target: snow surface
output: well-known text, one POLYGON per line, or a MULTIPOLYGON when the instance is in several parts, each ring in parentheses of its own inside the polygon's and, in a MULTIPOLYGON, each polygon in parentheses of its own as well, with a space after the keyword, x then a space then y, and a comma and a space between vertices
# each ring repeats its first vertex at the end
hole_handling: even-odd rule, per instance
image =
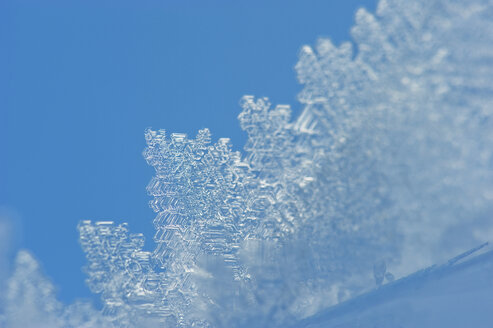
POLYGON ((144 235, 131 232, 126 223, 80 221, 80 243, 87 257, 88 287, 101 296, 102 310, 83 302, 67 306, 57 302, 52 284, 43 276, 35 259, 26 250, 19 253, 4 295, 0 323, 4 327, 281 327, 293 325, 331 325, 335 327, 408 326, 484 326, 491 321, 491 251, 470 259, 464 256, 441 266, 419 271, 493 238, 493 1, 381 0, 375 15, 359 9, 353 29, 354 45, 348 42, 337 46, 327 39, 320 39, 315 47, 303 46, 296 69, 304 88, 298 97, 304 109, 299 117, 292 119, 289 105, 272 106, 267 98, 242 97, 239 124, 249 137, 243 153, 235 151, 226 137, 213 143, 209 129, 200 130, 194 139, 179 133, 148 129, 145 134, 147 145, 143 156, 156 171, 147 188, 151 207, 155 212, 155 250, 144 250, 144 235))
POLYGON ((485 328, 490 327, 493 320, 493 248, 484 244, 481 248, 437 266, 433 266, 415 273, 409 276, 321 312, 296 324, 295 327, 357 328, 362 327, 396 328, 415 327, 445 327, 449 328, 470 327, 485 328))

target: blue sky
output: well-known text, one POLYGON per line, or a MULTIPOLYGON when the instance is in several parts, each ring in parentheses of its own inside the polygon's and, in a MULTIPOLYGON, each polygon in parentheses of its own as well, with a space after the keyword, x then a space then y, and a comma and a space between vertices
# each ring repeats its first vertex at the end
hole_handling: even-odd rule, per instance
POLYGON ((15 248, 28 248, 43 264, 44 271, 56 283, 61 301, 70 302, 79 297, 90 297, 81 268, 86 261, 78 244, 76 226, 81 219, 109 219, 119 222, 128 222, 132 231, 146 233, 148 247, 152 247, 153 218, 145 188, 153 173, 140 154, 145 146, 143 133, 146 127, 194 135, 199 128, 209 127, 214 138, 230 137, 236 149, 241 149, 246 139, 236 119, 240 109, 237 103, 242 95, 268 96, 273 103, 290 103, 296 114, 300 108, 295 95, 301 90, 294 71, 298 51, 303 44, 313 44, 319 36, 329 36, 336 44, 350 39, 349 30, 353 24, 355 10, 362 6, 374 12, 376 1, 336 1, 320 0, 286 1, 185 1, 51 1, 0 0, 0 208, 9 213, 17 228, 15 248))

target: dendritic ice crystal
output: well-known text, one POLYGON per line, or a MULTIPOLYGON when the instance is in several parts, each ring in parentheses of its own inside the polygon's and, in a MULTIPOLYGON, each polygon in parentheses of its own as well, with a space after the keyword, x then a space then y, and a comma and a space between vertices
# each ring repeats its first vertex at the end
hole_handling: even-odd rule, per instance
MULTIPOLYGON (((84 221, 79 224, 80 242, 87 257, 87 283, 93 292, 102 295, 102 312, 81 303, 64 309, 60 304, 21 300, 19 292, 19 276, 34 272, 35 262, 26 252, 19 255, 17 271, 10 280, 4 322, 7 327, 16 327, 16 304, 26 304, 47 316, 38 315, 51 327, 176 327, 285 327, 334 305, 444 259, 493 238, 493 8, 492 0, 457 1, 433 0, 380 0, 375 16, 360 8, 352 32, 354 42, 337 46, 327 39, 320 39, 315 47, 303 46, 295 69, 304 88, 298 97, 303 107, 300 115, 293 119, 289 105, 272 106, 267 98, 242 97, 239 124, 249 137, 243 152, 235 151, 227 137, 213 143, 209 129, 200 130, 193 139, 182 133, 147 130, 144 158, 156 171, 147 188, 155 214, 155 250, 144 250, 144 235, 130 232, 126 224, 84 221)), ((41 298, 52 297, 47 281, 37 292, 41 298)))

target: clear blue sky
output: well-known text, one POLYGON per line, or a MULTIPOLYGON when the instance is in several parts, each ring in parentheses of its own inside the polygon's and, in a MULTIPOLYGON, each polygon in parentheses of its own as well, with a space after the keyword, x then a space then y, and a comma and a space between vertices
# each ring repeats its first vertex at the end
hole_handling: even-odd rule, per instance
POLYGON ((243 94, 269 97, 273 103, 290 103, 296 113, 300 107, 295 98, 300 89, 294 70, 298 52, 302 44, 314 44, 318 36, 329 36, 336 44, 350 39, 349 30, 353 24, 355 10, 362 6, 374 12, 376 0, 223 1, 187 0, 165 1, 43 0, 1 0, 0 5, 0 206, 16 214, 19 237, 15 246, 29 249, 42 262, 44 271, 56 283, 61 301, 70 302, 79 297, 90 297, 81 268, 86 261, 78 244, 77 223, 85 219, 109 219, 119 222, 128 222, 132 231, 146 233, 148 247, 152 247, 154 214, 149 207, 145 188, 153 173, 141 155, 145 145, 143 132, 146 127, 194 135, 199 128, 209 127, 215 138, 230 137, 236 149, 242 149, 245 138, 236 120, 239 110, 238 101, 243 94))

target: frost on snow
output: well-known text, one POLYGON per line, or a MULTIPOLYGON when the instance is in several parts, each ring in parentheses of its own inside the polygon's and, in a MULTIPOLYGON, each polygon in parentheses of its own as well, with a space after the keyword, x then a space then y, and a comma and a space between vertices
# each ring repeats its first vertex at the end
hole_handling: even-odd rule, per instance
POLYGON ((266 98, 243 97, 239 122, 249 137, 243 153, 233 151, 229 139, 222 138, 213 144, 209 130, 200 130, 194 139, 182 134, 147 130, 144 157, 156 172, 147 189, 152 198, 150 205, 155 212, 155 250, 145 251, 143 234, 130 233, 126 224, 84 221, 79 224, 80 242, 87 257, 87 282, 92 291, 101 295, 103 306, 101 313, 82 303, 63 308, 54 298, 51 285, 39 274, 35 260, 26 252, 19 253, 14 274, 9 282, 2 321, 9 327, 31 326, 78 327, 191 326, 195 327, 286 326, 422 268, 444 260, 493 237, 493 32, 493 1, 415 1, 381 0, 375 16, 360 8, 352 32, 355 43, 333 44, 327 39, 320 39, 315 47, 303 46, 296 69, 304 88, 299 97, 304 110, 293 120, 289 105, 272 106, 266 98))

